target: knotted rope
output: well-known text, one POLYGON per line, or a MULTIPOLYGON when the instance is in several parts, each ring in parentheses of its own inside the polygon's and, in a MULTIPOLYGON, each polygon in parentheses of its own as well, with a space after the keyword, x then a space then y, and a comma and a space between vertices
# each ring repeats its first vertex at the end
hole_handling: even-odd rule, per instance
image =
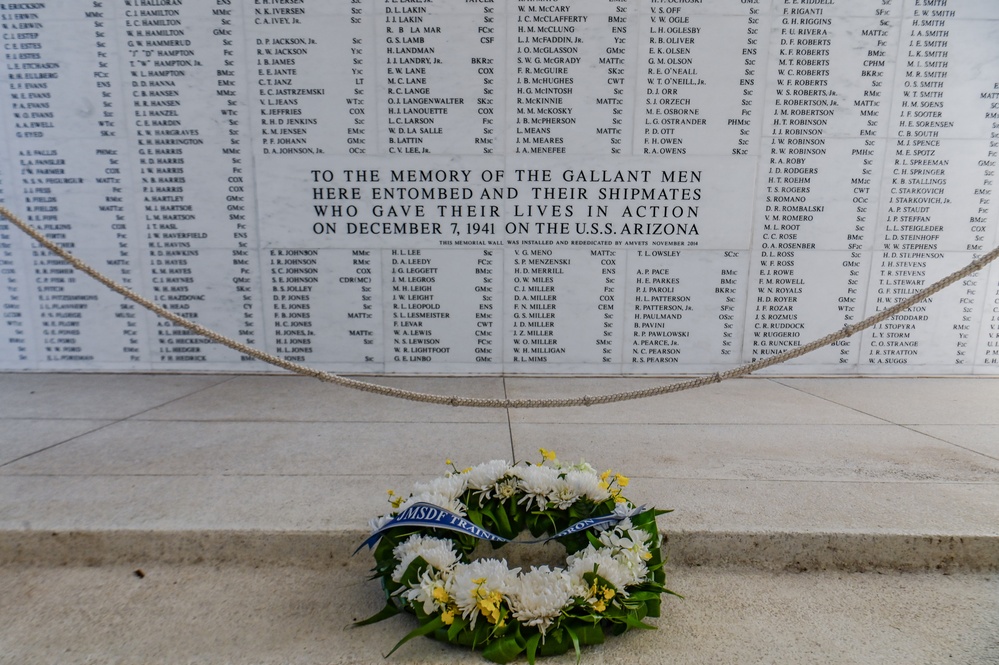
POLYGON ((0 214, 41 245, 93 279, 157 315, 213 341, 246 355, 297 374, 358 390, 406 400, 447 405, 486 408, 560 408, 613 403, 679 392, 748 375, 756 371, 794 359, 853 335, 887 319, 926 299, 957 281, 978 271, 999 258, 999 246, 912 296, 855 324, 851 324, 800 347, 708 376, 637 390, 595 396, 585 395, 580 397, 533 399, 503 399, 450 396, 412 391, 366 382, 319 370, 281 358, 223 335, 159 306, 98 271, 48 239, 5 207, 0 205, 0 214))

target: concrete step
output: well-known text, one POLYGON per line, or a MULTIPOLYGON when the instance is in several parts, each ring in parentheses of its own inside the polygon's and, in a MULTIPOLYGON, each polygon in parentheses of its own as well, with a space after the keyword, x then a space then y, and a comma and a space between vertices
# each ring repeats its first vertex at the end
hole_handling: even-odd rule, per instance
MULTIPOLYGON (((423 638, 411 641, 386 661, 382 656, 416 624, 411 616, 399 616, 369 627, 351 628, 350 624, 379 610, 383 600, 377 583, 364 581, 369 561, 360 555, 354 559, 332 560, 311 566, 172 565, 153 560, 103 566, 0 566, 0 663, 30 665, 112 663, 154 665, 234 663, 297 665, 389 663, 441 664, 487 662, 468 651, 423 638)), ((656 631, 634 631, 583 650, 583 664, 731 664, 766 663, 882 665, 886 663, 980 665, 999 662, 999 578, 994 574, 784 572, 680 566, 669 569, 669 585, 686 599, 667 599, 656 631)), ((572 653, 542 662, 565 665, 575 662, 572 653)))
MULTIPOLYGON (((479 410, 401 402, 286 376, 0 375, 0 663, 376 663, 413 625, 405 616, 357 631, 345 627, 380 608, 380 591, 365 579, 370 557, 349 555, 366 534, 367 519, 386 511, 385 489, 406 492, 414 483, 442 474, 446 457, 468 466, 489 459, 534 460, 539 446, 630 475, 629 499, 677 511, 660 519, 670 558, 671 587, 688 599, 668 602, 657 632, 632 633, 585 652, 586 663, 999 663, 999 381, 992 379, 745 379, 675 395, 622 404, 560 410, 479 410)), ((377 381, 440 394, 522 397, 612 393, 661 383, 665 379, 382 377, 377 381)), ((477 662, 477 656, 430 641, 418 639, 392 658, 401 663, 477 662)))
MULTIPOLYGON (((694 391, 619 404, 567 409, 512 410, 458 408, 393 400, 292 376, 0 374, 0 563, 111 563, 143 557, 170 564, 200 560, 293 564, 325 556, 325 547, 345 551, 361 540, 368 519, 387 510, 386 489, 405 493, 416 482, 442 474, 448 457, 465 466, 491 459, 537 460, 539 447, 556 450, 563 460, 586 459, 602 469, 609 467, 633 477, 627 495, 636 502, 676 511, 660 520, 674 561, 684 565, 745 565, 771 570, 992 570, 999 559, 999 380, 987 378, 935 379, 748 379, 724 382, 694 391)), ((611 393, 660 384, 668 379, 481 377, 381 377, 374 380, 414 390, 485 397, 529 397, 611 393)))
MULTIPOLYGON (((666 537, 663 550, 672 565, 748 568, 765 571, 800 571, 832 570, 849 572, 886 571, 911 572, 999 572, 999 535, 947 536, 919 534, 825 532, 673 531, 659 518, 666 537)), ((267 566, 314 566, 351 560, 352 551, 369 535, 363 530, 347 530, 335 532, 207 530, 197 531, 149 531, 112 529, 100 531, 43 531, 25 530, 0 532, 0 565, 97 566, 151 562, 170 565, 195 564, 267 566)), ((366 559, 363 551, 352 558, 366 559)))

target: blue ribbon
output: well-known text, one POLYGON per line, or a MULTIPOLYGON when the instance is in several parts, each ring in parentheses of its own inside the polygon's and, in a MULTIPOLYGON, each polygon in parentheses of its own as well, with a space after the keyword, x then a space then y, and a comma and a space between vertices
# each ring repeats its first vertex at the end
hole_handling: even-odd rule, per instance
POLYGON ((588 518, 581 520, 552 536, 534 541, 527 541, 533 543, 538 543, 545 542, 583 531, 601 525, 619 522, 625 518, 637 513, 641 511, 641 507, 634 512, 628 515, 622 515, 612 514, 604 516, 592 518, 588 518))
POLYGON ((466 519, 450 511, 428 503, 416 503, 406 509, 386 524, 375 531, 355 550, 355 554, 366 545, 371 549, 383 533, 390 529, 406 526, 419 526, 449 530, 467 534, 479 539, 503 542, 510 542, 509 540, 485 530, 466 519))
MULTIPOLYGON (((397 527, 416 526, 449 530, 469 535, 479 539, 501 542, 514 542, 509 539, 497 535, 446 509, 427 503, 416 503, 406 509, 383 526, 375 531, 355 550, 355 554, 365 546, 372 548, 386 531, 397 527)), ((643 505, 626 515, 612 514, 580 520, 554 535, 535 540, 517 541, 526 544, 536 544, 546 542, 602 525, 615 523, 644 511, 643 505)))

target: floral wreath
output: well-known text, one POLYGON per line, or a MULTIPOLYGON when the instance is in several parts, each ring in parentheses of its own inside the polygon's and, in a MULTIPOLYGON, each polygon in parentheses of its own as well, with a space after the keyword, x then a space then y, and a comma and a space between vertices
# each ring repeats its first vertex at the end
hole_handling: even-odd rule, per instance
POLYGON ((675 594, 667 589, 656 516, 669 512, 635 506, 620 493, 628 484, 628 477, 607 471, 599 475, 589 463, 560 464, 554 452, 542 449, 542 463, 514 465, 499 459, 459 471, 449 459, 450 472, 429 482, 417 484, 407 499, 388 490, 392 511, 371 521, 372 533, 362 546, 374 547, 374 579, 380 579, 388 602, 383 610, 356 625, 372 624, 405 610, 416 615, 420 625, 399 641, 387 656, 414 637, 426 635, 450 643, 481 649, 486 659, 503 664, 524 653, 531 665, 537 656, 560 655, 574 647, 578 660, 581 645, 603 643, 605 631, 618 635, 631 628, 655 629, 642 620, 659 616, 661 593, 675 594), (528 572, 510 568, 503 558, 471 558, 479 540, 488 540, 497 549, 527 530, 539 543, 553 540, 563 544, 567 554, 566 567, 532 566, 528 572))

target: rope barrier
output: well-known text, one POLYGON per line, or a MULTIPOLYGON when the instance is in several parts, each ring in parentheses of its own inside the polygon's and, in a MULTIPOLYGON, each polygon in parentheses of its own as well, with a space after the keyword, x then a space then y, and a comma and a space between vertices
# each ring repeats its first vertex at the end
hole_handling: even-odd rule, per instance
POLYGON ((163 308, 101 273, 45 237, 0 204, 0 214, 41 245, 105 286, 159 316, 224 346, 267 363, 298 374, 353 389, 406 400, 455 406, 486 408, 559 408, 613 403, 679 392, 748 375, 756 371, 791 360, 851 336, 887 319, 926 299, 955 282, 985 267, 999 257, 999 246, 957 271, 904 300, 855 324, 846 324, 843 328, 800 347, 708 376, 638 390, 593 396, 587 395, 571 398, 521 399, 501 399, 449 396, 418 392, 366 382, 319 370, 284 359, 234 340, 163 308))

